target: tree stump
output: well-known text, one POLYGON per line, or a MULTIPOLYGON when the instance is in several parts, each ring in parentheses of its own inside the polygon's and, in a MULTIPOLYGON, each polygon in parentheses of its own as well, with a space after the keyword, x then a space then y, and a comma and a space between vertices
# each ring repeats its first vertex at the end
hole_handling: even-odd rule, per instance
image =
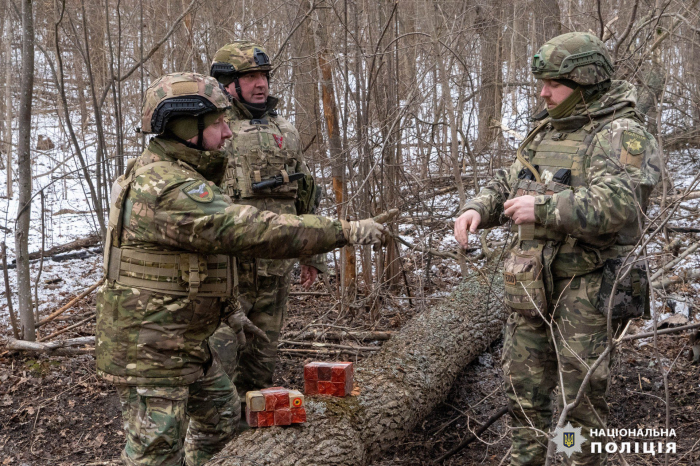
POLYGON ((498 273, 486 278, 476 274, 468 277, 443 301, 413 318, 374 355, 370 356, 355 367, 355 381, 360 389, 360 395, 343 398, 311 397, 306 398, 307 423, 299 426, 261 428, 244 432, 232 441, 209 465, 334 465, 355 466, 368 464, 383 451, 394 445, 408 433, 447 396, 459 372, 500 337, 507 315, 502 303, 502 281, 498 273))

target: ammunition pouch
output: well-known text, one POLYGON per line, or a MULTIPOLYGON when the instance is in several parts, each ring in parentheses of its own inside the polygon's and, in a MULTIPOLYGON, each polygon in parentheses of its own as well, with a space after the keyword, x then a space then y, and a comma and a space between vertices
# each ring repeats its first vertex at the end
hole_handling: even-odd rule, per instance
POLYGON ((535 248, 530 250, 524 250, 517 244, 510 251, 504 263, 505 304, 512 310, 528 318, 534 318, 547 312, 547 300, 544 282, 543 251, 542 247, 535 248))
POLYGON ((129 286, 179 296, 186 296, 190 299, 197 297, 231 297, 233 292, 233 273, 230 255, 205 255, 178 251, 148 252, 137 249, 111 247, 110 260, 107 279, 125 286, 129 286))
POLYGON ((298 215, 315 213, 317 204, 321 197, 321 192, 315 182, 314 178, 310 175, 305 175, 303 179, 299 180, 299 188, 297 197, 295 200, 296 211, 298 215))
POLYGON ((613 319, 628 319, 642 316, 649 301, 648 295, 649 291, 646 267, 643 263, 635 262, 631 260, 626 261, 623 256, 605 260, 603 267, 602 278, 597 309, 607 316, 610 311, 613 319), (613 295, 613 287, 618 276, 625 277, 617 281, 617 286, 613 295))

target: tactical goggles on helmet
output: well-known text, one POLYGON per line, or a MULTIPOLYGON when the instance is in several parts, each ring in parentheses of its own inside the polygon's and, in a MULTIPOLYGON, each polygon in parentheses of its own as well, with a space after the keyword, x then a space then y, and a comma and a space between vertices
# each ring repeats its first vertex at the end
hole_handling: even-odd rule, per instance
POLYGON ((163 100, 156 108, 151 119, 151 129, 154 134, 162 134, 167 124, 171 119, 183 116, 188 116, 197 117, 219 109, 209 100, 201 96, 191 95, 192 96, 178 97, 163 100))
POLYGON ((217 78, 221 76, 232 75, 236 74, 236 71, 233 65, 226 63, 215 62, 212 65, 210 73, 212 77, 217 78))
MULTIPOLYGON (((210 75, 217 79, 221 76, 238 76, 241 72, 237 70, 232 64, 224 62, 216 62, 212 64, 210 75)), ((253 58, 257 67, 271 67, 271 63, 268 55, 262 50, 254 47, 253 58)), ((254 68, 250 68, 243 71, 243 73, 255 71, 257 70, 254 68)))
MULTIPOLYGON (((598 51, 589 51, 576 54, 570 55, 563 59, 558 72, 559 75, 567 74, 574 70, 575 68, 591 64, 594 64, 605 69, 609 76, 614 73, 614 68, 612 64, 605 55, 598 51)), ((535 54, 532 61, 531 70, 533 74, 542 72, 547 66, 547 61, 538 54, 535 54)))

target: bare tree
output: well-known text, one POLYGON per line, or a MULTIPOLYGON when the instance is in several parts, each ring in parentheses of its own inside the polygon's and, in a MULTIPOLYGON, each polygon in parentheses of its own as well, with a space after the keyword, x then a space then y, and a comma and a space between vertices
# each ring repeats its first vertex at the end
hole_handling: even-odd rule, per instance
POLYGON ((19 193, 18 204, 18 214, 15 233, 15 252, 17 264, 17 273, 19 309, 22 332, 22 338, 33 342, 36 338, 31 291, 31 279, 29 267, 28 248, 32 194, 31 169, 31 125, 34 72, 34 30, 32 0, 23 0, 21 4, 22 32, 22 52, 21 91, 18 122, 19 128, 17 157, 18 161, 18 189, 19 193))
POLYGON ((6 8, 3 35, 4 67, 5 71, 4 82, 4 94, 2 98, 4 102, 3 129, 2 133, 4 144, 4 150, 2 151, 6 157, 6 165, 7 175, 6 179, 7 187, 6 196, 11 199, 13 197, 12 160, 12 155, 13 151, 12 144, 12 125, 13 113, 12 90, 12 33, 12 24, 8 5, 6 8))

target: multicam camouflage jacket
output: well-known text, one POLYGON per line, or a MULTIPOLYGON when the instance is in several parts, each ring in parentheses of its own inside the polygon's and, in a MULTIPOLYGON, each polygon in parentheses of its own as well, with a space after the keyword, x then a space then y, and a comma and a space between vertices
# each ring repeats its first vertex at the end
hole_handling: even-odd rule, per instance
MULTIPOLYGON (((559 239, 560 246, 551 266, 554 277, 569 277, 590 272, 601 267, 605 259, 618 256, 636 244, 642 232, 643 217, 651 191, 659 180, 661 167, 656 140, 644 128, 641 117, 634 108, 636 104, 636 88, 626 81, 613 81, 609 90, 593 102, 578 104, 572 116, 556 120, 547 118, 541 122, 542 129, 523 150, 523 154, 530 163, 538 167, 544 183, 548 183, 560 169, 570 170, 570 188, 557 192, 543 192, 535 195, 535 239, 548 240, 559 239)), ((503 216, 503 204, 509 197, 515 197, 523 164, 516 160, 509 169, 499 170, 487 186, 463 207, 462 212, 472 208, 481 214, 480 229, 504 224, 508 219, 503 216)), ((518 242, 517 233, 512 244, 518 242)))
MULTIPOLYGON (((232 105, 226 116, 233 135, 224 148, 228 156, 228 165, 222 186, 225 193, 229 195, 236 204, 250 205, 262 210, 267 210, 280 214, 314 214, 322 197, 303 158, 300 138, 297 130, 289 121, 277 114, 276 109, 278 98, 268 97, 267 110, 260 118, 254 119, 250 112, 238 101, 232 98, 232 105), (296 173, 305 173, 305 178, 298 182, 285 183, 275 189, 265 189, 260 192, 253 192, 252 184, 281 174, 283 170, 287 176, 296 173)), ((294 260, 277 260, 257 259, 257 273, 266 276, 283 276, 288 274, 293 266, 294 260)), ((310 257, 302 257, 299 263, 315 267, 322 272, 328 272, 324 254, 310 257)))
POLYGON ((110 259, 108 279, 99 291, 97 302, 97 373, 114 383, 167 386, 188 384, 200 378, 212 360, 206 340, 219 325, 223 310, 221 293, 206 291, 207 276, 219 272, 211 267, 220 268, 220 256, 265 257, 283 259, 326 252, 346 244, 341 223, 328 218, 308 215, 279 215, 243 205, 233 205, 217 186, 225 163, 224 153, 217 151, 199 151, 165 139, 154 138, 132 168, 137 174, 128 189, 122 215, 123 225, 116 250, 120 260, 110 259), (190 288, 195 285, 192 274, 200 272, 202 294, 192 296, 185 292, 158 291, 189 281, 190 288), (169 262, 173 257, 185 259, 184 267, 169 262))

